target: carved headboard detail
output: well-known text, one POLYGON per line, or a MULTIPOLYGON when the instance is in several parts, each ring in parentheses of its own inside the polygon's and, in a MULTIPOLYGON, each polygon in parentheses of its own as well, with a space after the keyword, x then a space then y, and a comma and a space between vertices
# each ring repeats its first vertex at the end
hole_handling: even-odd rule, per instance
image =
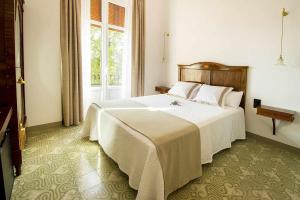
POLYGON ((199 62, 194 64, 186 65, 178 65, 179 69, 178 68, 179 76, 179 81, 193 82, 202 83, 210 85, 221 86, 233 87, 235 91, 243 91, 244 95, 240 106, 245 108, 245 100, 247 85, 247 74, 248 66, 227 66, 222 64, 211 62, 199 62))

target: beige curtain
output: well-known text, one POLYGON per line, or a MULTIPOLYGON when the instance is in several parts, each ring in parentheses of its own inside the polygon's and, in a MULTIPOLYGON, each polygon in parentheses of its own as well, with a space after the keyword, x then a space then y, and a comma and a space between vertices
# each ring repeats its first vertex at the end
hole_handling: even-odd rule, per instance
POLYGON ((83 117, 82 82, 82 69, 81 46, 81 0, 61 0, 60 9, 60 26, 61 48, 62 70, 62 107, 63 121, 65 126, 78 125, 82 121, 83 117))
POLYGON ((132 30, 132 71, 131 78, 132 76, 131 84, 132 96, 143 96, 144 94, 144 87, 145 59, 145 0, 133 0, 133 7, 132 30))

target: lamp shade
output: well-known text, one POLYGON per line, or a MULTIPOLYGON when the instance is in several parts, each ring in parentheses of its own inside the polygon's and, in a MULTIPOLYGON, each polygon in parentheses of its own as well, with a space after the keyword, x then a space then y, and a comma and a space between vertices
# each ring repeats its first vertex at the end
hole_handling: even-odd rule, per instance
POLYGON ((281 66, 285 66, 284 60, 282 56, 281 54, 277 61, 276 65, 281 66))

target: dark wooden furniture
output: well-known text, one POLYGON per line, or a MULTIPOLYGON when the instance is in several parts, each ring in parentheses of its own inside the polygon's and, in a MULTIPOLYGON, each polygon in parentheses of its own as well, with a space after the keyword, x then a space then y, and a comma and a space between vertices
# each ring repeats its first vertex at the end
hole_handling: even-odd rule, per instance
POLYGON ((155 88, 155 92, 156 91, 162 94, 169 93, 167 92, 171 89, 169 87, 161 86, 156 86, 155 88))
POLYGON ((246 98, 245 100, 247 85, 247 74, 248 66, 227 66, 222 64, 211 62, 199 62, 194 64, 186 65, 178 65, 179 69, 178 71, 179 75, 179 81, 193 82, 202 83, 210 85, 221 86, 233 87, 235 91, 243 91, 244 93, 243 98, 241 102, 241 107, 245 108, 245 104, 246 98))
POLYGON ((275 120, 281 120, 285 121, 292 122, 294 121, 294 117, 295 113, 294 111, 278 108, 269 106, 265 106, 263 105, 258 107, 257 108, 257 114, 260 115, 267 117, 272 118, 273 126, 273 135, 276 135, 276 129, 275 120))
POLYGON ((0 0, 0 95, 0 106, 12 107, 13 111, 11 118, 10 137, 12 150, 13 164, 16 170, 16 174, 19 175, 21 171, 22 156, 19 144, 19 130, 25 127, 26 121, 25 98, 24 75, 24 59, 23 36, 23 8, 24 0, 0 0))
POLYGON ((9 134, 9 130, 10 122, 12 115, 12 108, 8 107, 3 107, 5 108, 0 108, 0 199, 7 200, 11 199, 10 198, 13 186, 14 178, 14 172, 12 163, 11 146, 9 134))

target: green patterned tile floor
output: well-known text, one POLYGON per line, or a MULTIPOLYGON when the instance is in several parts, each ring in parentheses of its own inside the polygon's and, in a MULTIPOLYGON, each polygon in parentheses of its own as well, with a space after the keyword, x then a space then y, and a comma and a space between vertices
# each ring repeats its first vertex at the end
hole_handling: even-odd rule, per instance
MULTIPOLYGON (((12 200, 59 199, 89 199, 93 200, 100 199, 135 199, 137 192, 129 187, 127 175, 121 172, 118 167, 103 151, 98 144, 80 136, 80 126, 70 128, 58 128, 28 133, 27 146, 23 153, 22 175, 16 178, 13 190, 12 200)), ((233 200, 244 199, 257 200, 262 199, 266 200, 273 199, 283 200, 287 199, 300 200, 300 155, 294 152, 283 149, 261 141, 255 137, 250 137, 245 141, 239 141, 234 143, 232 148, 223 151, 214 156, 214 163, 205 165, 202 177, 191 182, 169 196, 169 200, 181 200, 211 199, 233 200)))

